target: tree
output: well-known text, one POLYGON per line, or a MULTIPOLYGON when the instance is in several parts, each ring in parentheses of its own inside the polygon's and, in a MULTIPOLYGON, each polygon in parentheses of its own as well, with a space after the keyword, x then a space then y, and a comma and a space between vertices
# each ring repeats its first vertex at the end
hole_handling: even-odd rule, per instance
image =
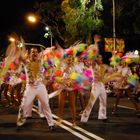
POLYGON ((103 21, 101 18, 101 14, 103 10, 103 8, 101 0, 94 0, 96 1, 90 0, 76 0, 78 1, 72 0, 63 0, 62 5, 61 3, 62 10, 63 10, 65 14, 64 13, 63 18, 66 28, 66 33, 70 34, 69 35, 68 39, 65 40, 71 41, 71 42, 76 40, 76 39, 80 38, 81 40, 86 39, 90 42, 90 37, 92 33, 96 31, 100 31, 103 26, 103 21))
MULTIPOLYGON (((100 32, 99 33, 103 36, 107 36, 111 37, 113 36, 112 25, 113 18, 112 11, 112 0, 47 0, 46 2, 36 3, 35 6, 36 12, 40 17, 41 21, 47 23, 50 27, 53 33, 54 40, 55 38, 60 44, 64 44, 65 47, 68 47, 73 43, 78 40, 86 40, 90 43, 91 38, 90 38, 92 34, 100 32)), ((119 37, 129 36, 136 35, 140 35, 140 1, 138 0, 115 0, 115 6, 116 16, 115 14, 116 22, 116 36, 119 37)))

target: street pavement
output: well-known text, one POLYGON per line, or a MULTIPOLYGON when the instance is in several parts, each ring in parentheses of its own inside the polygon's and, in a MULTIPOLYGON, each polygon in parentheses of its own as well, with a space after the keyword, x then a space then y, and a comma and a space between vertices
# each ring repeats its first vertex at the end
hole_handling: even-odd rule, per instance
MULTIPOLYGON (((34 108, 33 115, 33 117, 27 120, 26 124, 18 130, 16 128, 16 121, 18 110, 18 106, 12 106, 8 107, 2 106, 0 108, 0 140, 55 140, 77 140, 81 139, 88 140, 92 139, 95 140, 95 139, 100 140, 134 140, 140 140, 140 118, 137 117, 133 108, 133 106, 126 96, 122 98, 118 107, 117 113, 116 115, 112 115, 111 111, 112 113, 113 104, 115 101, 115 97, 108 97, 108 101, 107 112, 109 121, 105 122, 103 122, 97 119, 98 111, 98 100, 94 107, 90 116, 89 120, 87 124, 80 124, 79 108, 77 108, 77 126, 73 126, 71 122, 71 120, 69 108, 69 104, 67 103, 66 102, 64 121, 60 124, 58 121, 57 111, 58 111, 57 105, 54 106, 53 113, 54 120, 56 124, 56 130, 53 132, 49 131, 47 123, 45 119, 42 119, 38 116, 36 108, 34 108)), ((140 106, 140 102, 137 102, 139 106, 140 106)))

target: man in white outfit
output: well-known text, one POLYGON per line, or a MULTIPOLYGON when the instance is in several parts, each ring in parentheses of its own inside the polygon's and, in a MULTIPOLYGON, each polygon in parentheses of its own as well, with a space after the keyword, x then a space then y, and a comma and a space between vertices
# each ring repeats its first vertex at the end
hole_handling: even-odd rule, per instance
POLYGON ((95 103, 98 98, 99 98, 99 106, 98 119, 99 119, 103 121, 107 121, 106 106, 107 106, 106 99, 107 101, 107 96, 104 83, 102 82, 103 74, 102 72, 106 71, 105 70, 105 69, 104 65, 95 64, 94 62, 92 69, 91 67, 91 69, 93 77, 94 81, 93 79, 92 87, 91 91, 90 98, 86 107, 81 117, 81 121, 82 123, 86 123, 88 121, 89 117, 90 114, 95 103))
POLYGON ((36 96, 38 99, 41 103, 42 109, 43 107, 43 112, 47 120, 49 127, 50 130, 54 130, 54 124, 52 116, 52 113, 50 109, 49 103, 49 99, 47 91, 45 86, 43 83, 43 67, 41 63, 37 49, 33 48, 32 47, 30 54, 29 59, 24 61, 25 65, 24 65, 26 76, 27 81, 26 84, 26 88, 23 97, 22 102, 20 106, 17 121, 17 126, 21 126, 26 122, 26 118, 27 118, 30 111, 30 109, 32 105, 35 98, 36 96))

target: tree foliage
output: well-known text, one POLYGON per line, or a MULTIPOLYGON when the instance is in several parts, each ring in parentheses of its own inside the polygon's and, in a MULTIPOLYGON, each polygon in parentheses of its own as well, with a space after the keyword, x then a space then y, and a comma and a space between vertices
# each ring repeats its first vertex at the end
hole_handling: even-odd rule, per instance
POLYGON ((72 0, 64 0, 61 5, 62 9, 63 10, 65 14, 63 15, 63 19, 66 27, 66 31, 70 34, 70 38, 71 40, 75 40, 75 39, 79 38, 83 39, 88 37, 88 35, 95 31, 100 31, 103 25, 103 21, 101 18, 101 14, 103 10, 103 8, 101 0, 94 0, 96 1, 90 0, 76 0, 78 1, 72 0))
MULTIPOLYGON (((53 33, 53 37, 57 39, 58 41, 58 39, 66 45, 64 46, 68 46, 74 42, 79 39, 83 40, 84 39, 90 40, 90 35, 97 32, 101 33, 104 36, 111 36, 113 35, 112 26, 113 17, 112 12, 112 2, 113 0, 48 0, 47 1, 39 3, 38 1, 35 5, 36 13, 41 17, 41 21, 48 24, 50 27, 53 33)), ((115 14, 116 22, 116 33, 117 37, 122 36, 128 36, 132 34, 136 34, 140 35, 140 0, 115 0, 115 6, 116 16, 115 14)))

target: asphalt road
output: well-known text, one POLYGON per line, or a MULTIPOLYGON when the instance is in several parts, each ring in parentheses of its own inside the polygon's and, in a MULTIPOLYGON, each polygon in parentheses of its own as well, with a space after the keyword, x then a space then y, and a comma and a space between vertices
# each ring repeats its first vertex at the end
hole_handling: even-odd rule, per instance
POLYGON ((65 115, 64 119, 66 119, 61 123, 63 124, 58 124, 56 115, 58 110, 57 106, 55 106, 53 112, 54 120, 57 125, 56 127, 56 131, 52 132, 51 133, 48 129, 47 121, 38 117, 37 113, 33 112, 33 117, 32 119, 28 119, 26 123, 21 129, 17 131, 16 126, 16 121, 18 109, 18 106, 5 107, 3 106, 0 107, 0 140, 54 140, 75 140, 82 139, 87 140, 91 139, 106 140, 139 140, 140 138, 140 118, 137 118, 135 114, 135 110, 133 110, 133 107, 127 97, 122 98, 117 111, 117 115, 115 115, 115 116, 111 114, 114 101, 115 101, 115 97, 108 97, 108 103, 107 110, 109 121, 105 123, 105 122, 100 121, 97 119, 98 107, 98 101, 95 105, 93 109, 88 122, 86 125, 81 124, 79 120, 81 116, 77 115, 77 122, 78 126, 73 127, 71 123, 70 110, 69 112, 68 103, 65 109, 65 115))

